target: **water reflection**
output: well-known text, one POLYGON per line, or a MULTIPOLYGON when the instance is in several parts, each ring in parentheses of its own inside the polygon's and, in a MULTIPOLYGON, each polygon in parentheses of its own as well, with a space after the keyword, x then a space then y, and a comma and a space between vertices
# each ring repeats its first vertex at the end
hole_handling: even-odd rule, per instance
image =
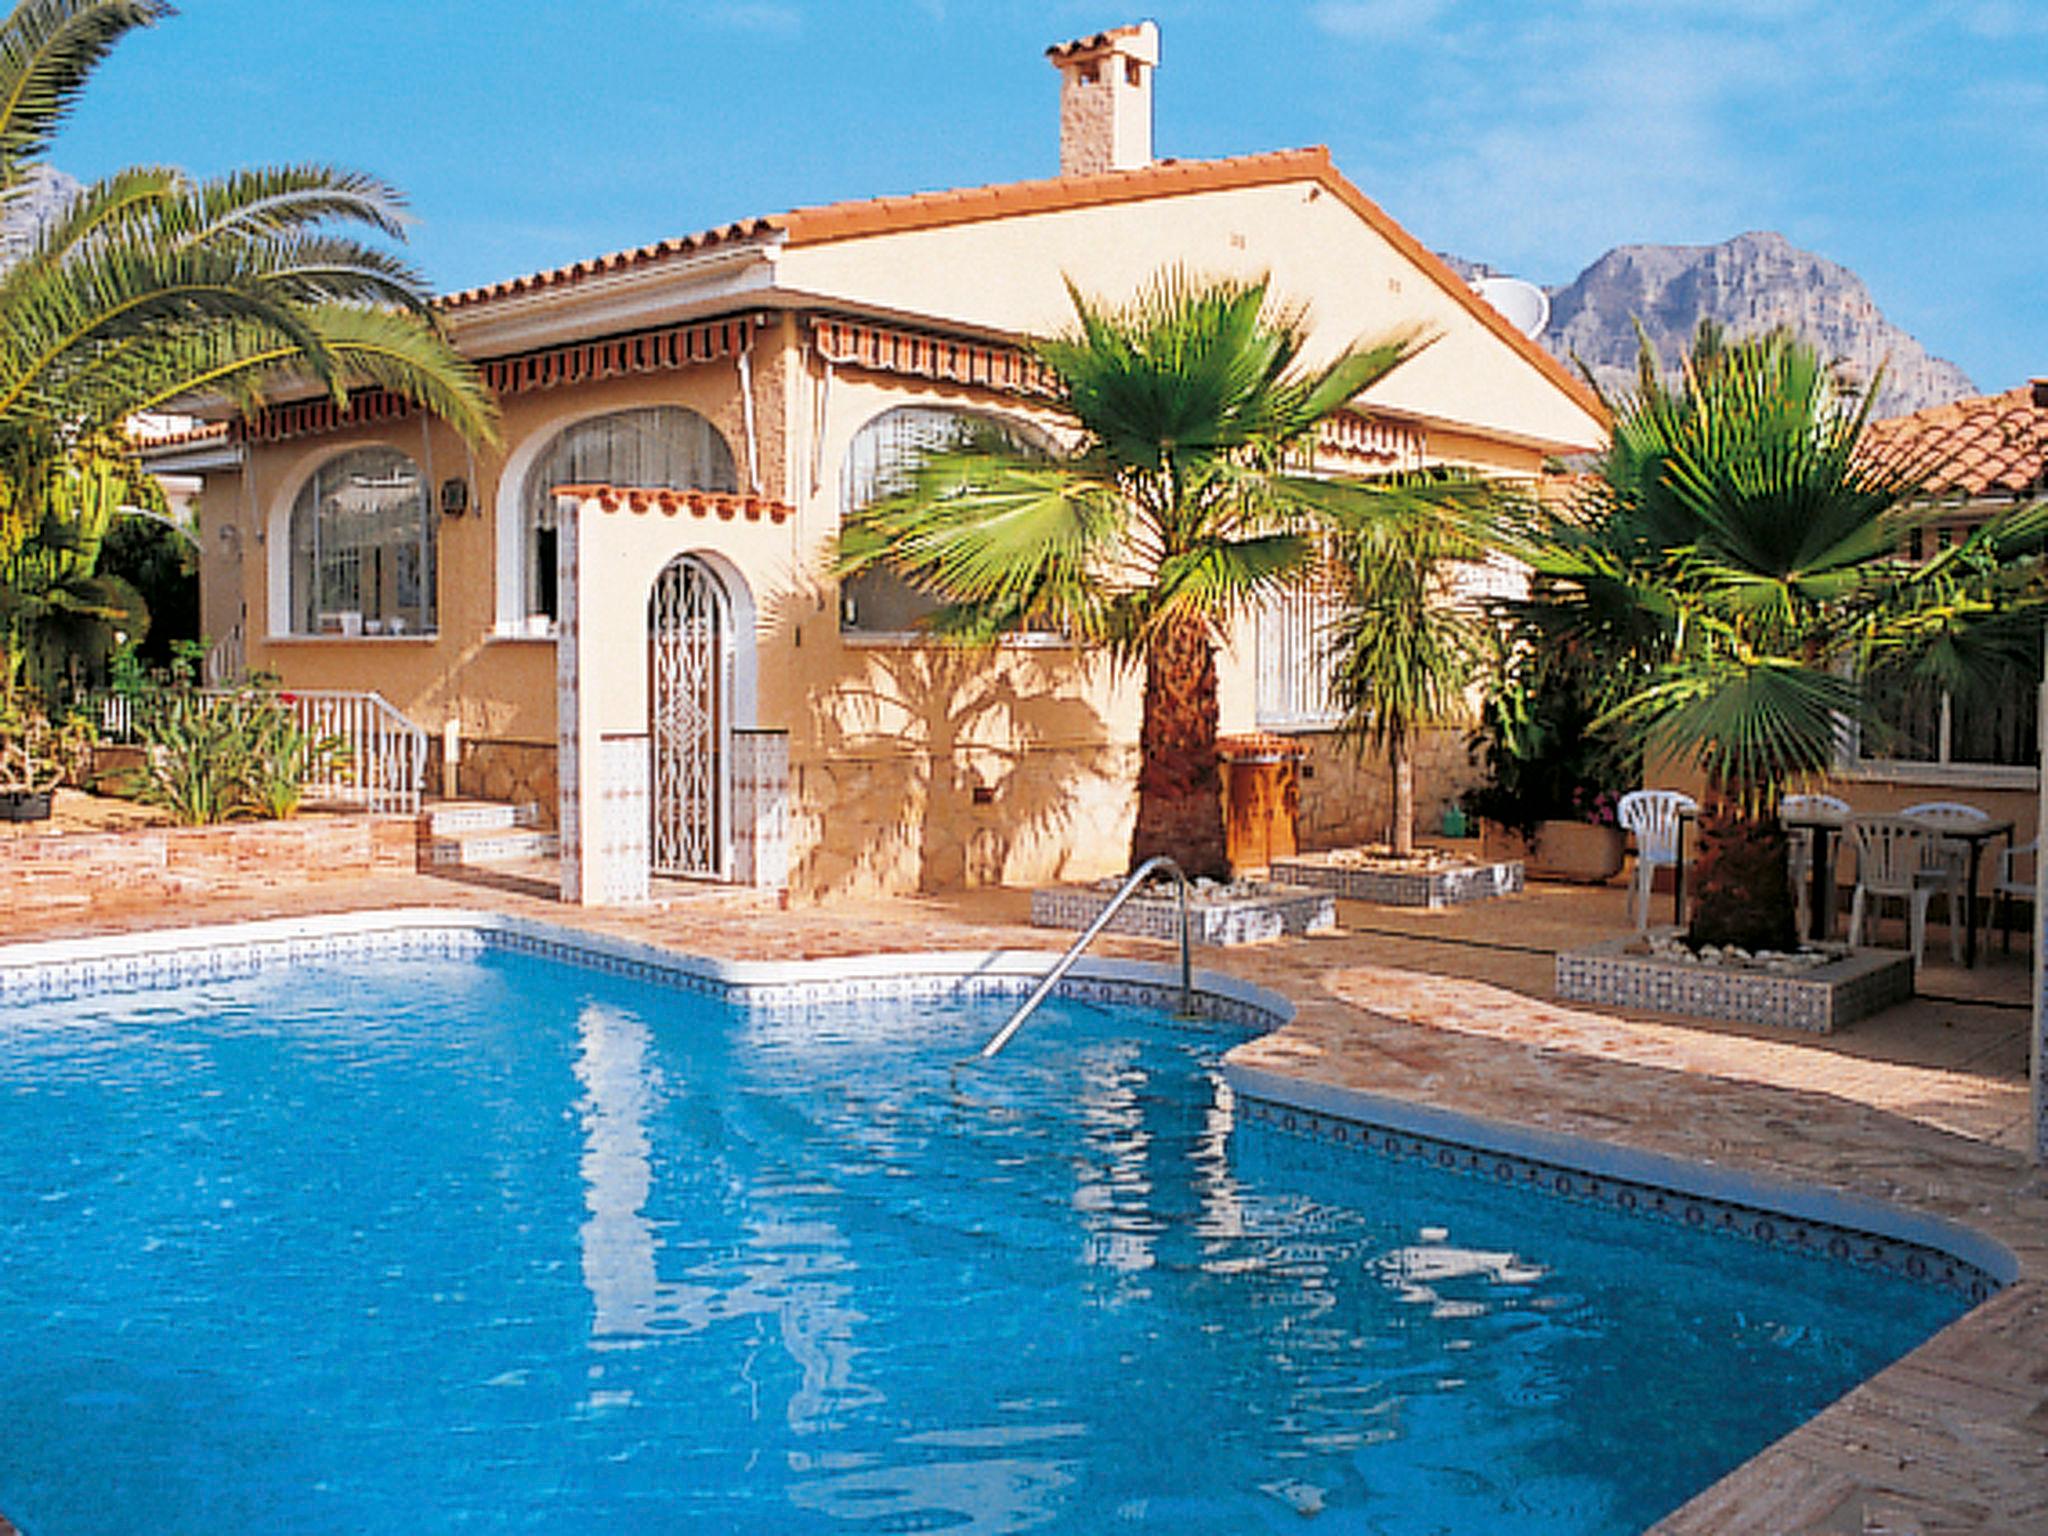
POLYGON ((629 1343, 648 1334, 656 1316, 658 1293, 655 1232, 644 1211, 653 1185, 648 1119, 656 1093, 647 1064, 648 1036, 644 1021, 634 1014, 591 1002, 582 1008, 577 1025, 579 1048, 574 1070, 584 1090, 582 1122, 585 1146, 580 1163, 588 1215, 580 1231, 583 1282, 593 1304, 592 1343, 629 1343))

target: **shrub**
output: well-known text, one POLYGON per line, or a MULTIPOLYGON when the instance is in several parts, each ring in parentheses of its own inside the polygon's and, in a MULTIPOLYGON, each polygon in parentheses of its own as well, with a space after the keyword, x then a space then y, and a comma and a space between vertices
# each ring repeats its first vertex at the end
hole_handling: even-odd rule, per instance
POLYGON ((346 750, 339 738, 315 738, 300 725, 288 700, 265 680, 255 679, 227 690, 203 691, 189 686, 188 675, 145 692, 137 703, 136 728, 146 759, 130 789, 139 801, 163 807, 182 825, 210 825, 234 819, 275 819, 291 816, 298 808, 306 781, 341 760, 346 750))

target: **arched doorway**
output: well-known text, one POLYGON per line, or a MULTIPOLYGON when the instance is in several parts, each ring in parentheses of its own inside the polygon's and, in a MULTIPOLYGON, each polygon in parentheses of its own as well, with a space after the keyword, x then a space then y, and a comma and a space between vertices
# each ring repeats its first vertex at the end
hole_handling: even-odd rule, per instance
POLYGON ((731 747, 734 658, 732 603, 722 581, 707 564, 689 555, 672 560, 656 579, 649 605, 651 796, 651 867, 654 874, 716 880, 730 879, 732 855, 731 814, 731 747))

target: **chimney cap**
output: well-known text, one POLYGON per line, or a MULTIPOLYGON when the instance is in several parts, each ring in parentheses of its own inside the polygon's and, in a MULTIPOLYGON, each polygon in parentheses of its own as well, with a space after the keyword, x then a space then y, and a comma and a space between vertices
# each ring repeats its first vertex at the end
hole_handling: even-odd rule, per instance
POLYGON ((1156 66, 1160 60, 1159 30, 1152 20, 1117 27, 1049 47, 1046 51, 1048 58, 1061 67, 1108 55, 1125 56, 1145 65, 1156 66))

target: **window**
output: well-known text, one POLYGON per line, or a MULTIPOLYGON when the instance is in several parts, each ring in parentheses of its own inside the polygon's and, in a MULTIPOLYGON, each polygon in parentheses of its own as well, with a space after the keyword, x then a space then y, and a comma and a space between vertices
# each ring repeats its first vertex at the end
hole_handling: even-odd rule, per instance
POLYGON ((1333 668, 1332 632, 1342 613, 1341 598, 1330 581, 1306 581, 1274 595, 1258 611, 1256 641, 1256 720, 1261 728, 1275 730, 1333 727, 1343 716, 1330 691, 1333 668))
POLYGON ((323 464, 297 494, 290 517, 290 630, 300 634, 391 636, 433 633, 436 627, 435 522, 429 512, 426 484, 416 464, 400 451, 382 446, 353 450, 323 464))
POLYGON ((621 411, 569 425, 548 444, 525 479, 523 513, 523 615, 552 619, 557 615, 555 487, 569 483, 733 493, 738 489, 735 461, 729 445, 709 420, 684 407, 662 406, 621 411))
MULTIPOLYGON (((950 408, 907 406, 887 410, 864 425, 849 445, 842 476, 842 516, 848 515, 880 498, 906 488, 909 472, 924 454, 960 445, 972 432, 992 430, 1017 446, 1038 442, 1026 428, 980 413, 950 408)), ((841 628, 848 633, 899 635, 917 632, 923 619, 940 607, 938 600, 913 588, 892 572, 876 569, 846 579, 841 586, 841 628)))
POLYGON ((2040 636, 2034 636, 2032 666, 2013 666, 2011 675, 1981 697, 1961 700, 1927 684, 1874 680, 1868 684, 1879 728, 1862 731, 1854 767, 1902 776, 1915 769, 1953 770, 1958 778, 1997 769, 2036 770, 2040 766, 2038 696, 2042 673, 2040 636))

